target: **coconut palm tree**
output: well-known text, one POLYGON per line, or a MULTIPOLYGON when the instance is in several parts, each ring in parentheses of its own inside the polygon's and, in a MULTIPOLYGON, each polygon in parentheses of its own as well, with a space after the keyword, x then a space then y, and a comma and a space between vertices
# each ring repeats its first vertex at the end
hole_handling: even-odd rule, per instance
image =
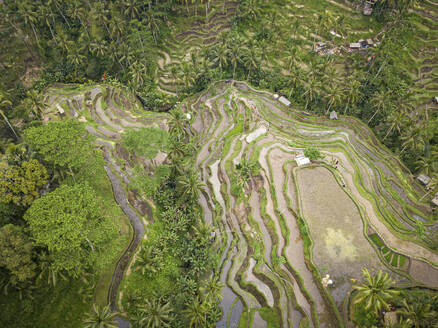
POLYGON ((85 24, 87 12, 80 0, 73 0, 69 2, 68 3, 68 12, 67 10, 68 15, 74 19, 78 19, 80 23, 86 32, 89 37, 91 35, 90 34, 88 30, 87 25, 85 24))
POLYGON ((180 72, 181 72, 180 76, 183 82, 185 87, 188 88, 192 86, 195 82, 195 80, 194 67, 188 62, 185 61, 180 63, 180 72))
POLYGON ((176 140, 180 140, 180 139, 185 137, 186 133, 185 126, 186 128, 187 117, 182 111, 180 108, 176 108, 169 112, 170 118, 168 122, 170 135, 171 134, 176 140))
POLYGON ((178 181, 178 185, 181 191, 182 191, 182 195, 186 197, 189 200, 196 200, 198 199, 199 191, 202 190, 205 185, 203 182, 201 182, 196 172, 192 171, 187 174, 180 177, 178 181))
POLYGON ((152 35, 155 43, 157 44, 158 42, 158 36, 160 32, 161 14, 162 13, 154 11, 150 9, 146 12, 146 27, 148 28, 152 35))
POLYGON ((386 134, 383 139, 384 140, 389 136, 391 132, 396 131, 400 134, 401 132, 402 127, 406 125, 409 120, 409 118, 405 111, 399 110, 394 110, 389 114, 388 119, 388 121, 392 123, 391 124, 386 134))
POLYGON ((206 308, 199 298, 196 298, 194 301, 187 304, 187 308, 184 311, 190 323, 189 322, 189 327, 192 328, 202 328, 206 326, 207 320, 206 315, 207 317, 206 308))
POLYGON ((241 52, 243 49, 243 48, 237 40, 234 40, 234 41, 230 48, 229 49, 230 57, 231 57, 230 61, 233 68, 233 79, 234 79, 237 66, 241 61, 242 60, 241 56, 241 52))
POLYGON ((110 39, 113 40, 110 31, 106 22, 107 21, 107 17, 109 12, 107 8, 105 8, 105 2, 98 2, 93 2, 93 6, 91 14, 95 19, 101 22, 101 23, 105 28, 110 39))
POLYGON ((228 64, 228 58, 229 52, 228 47, 224 44, 220 43, 222 44, 216 45, 215 45, 212 52, 215 59, 214 58, 215 62, 219 65, 221 71, 224 71, 228 64))
POLYGON ((353 287, 356 291, 356 294, 353 299, 353 304, 363 304, 367 310, 372 310, 377 316, 382 309, 389 310, 389 305, 387 302, 400 293, 396 290, 392 289, 394 282, 389 276, 388 273, 383 273, 380 269, 375 276, 371 275, 367 268, 363 268, 362 272, 363 272, 364 283, 360 283, 359 285, 353 285, 353 287))
POLYGON ((152 300, 145 300, 144 305, 140 306, 138 309, 140 313, 140 318, 139 323, 141 327, 156 328, 168 327, 173 318, 172 314, 173 310, 169 303, 162 304, 162 300, 158 299, 152 300))
POLYGON ((399 153, 403 153, 406 149, 410 149, 415 153, 419 154, 423 154, 425 149, 425 144, 424 140, 421 136, 421 129, 414 125, 412 125, 402 134, 401 138, 402 142, 402 147, 403 147, 399 153))
POLYGON ((42 98, 41 94, 40 94, 35 90, 30 90, 25 93, 27 97, 24 102, 27 110, 28 110, 36 116, 34 117, 40 118, 43 111, 45 107, 45 104, 42 98))
POLYGON ((152 247, 148 246, 141 249, 141 250, 136 257, 134 272, 140 270, 142 274, 143 275, 147 275, 151 273, 156 273, 157 271, 158 263, 156 262, 152 247))
POLYGON ((0 114, 6 123, 13 133, 17 140, 19 139, 17 134, 14 129, 10 123, 8 118, 7 117, 4 113, 2 109, 10 107, 12 104, 12 102, 8 99, 6 94, 0 91, 0 114))
POLYGON ((420 302, 422 301, 416 300, 408 303, 406 299, 403 299, 402 304, 402 308, 396 312, 406 319, 410 319, 413 323, 415 328, 426 327, 432 327, 433 324, 436 323, 436 320, 438 313, 433 310, 430 303, 420 302))
POLYGON ((345 101, 344 114, 348 112, 351 108, 353 105, 358 103, 361 97, 361 84, 357 77, 353 77, 349 79, 348 80, 344 92, 345 98, 344 96, 345 101))
POLYGON ((326 114, 328 114, 329 113, 332 106, 336 107, 341 104, 342 101, 344 97, 344 95, 343 91, 339 85, 335 84, 333 87, 329 88, 329 89, 326 95, 327 103, 328 101, 328 106, 326 114))
POLYGON ((375 110, 374 114, 372 116, 367 123, 368 124, 373 120, 377 113, 384 111, 389 108, 390 104, 389 99, 390 99, 390 95, 388 91, 382 91, 382 90, 375 93, 374 93, 372 98, 371 98, 370 102, 375 110))
POLYGON ((102 38, 102 39, 97 38, 90 44, 91 52, 94 55, 104 57, 107 51, 108 44, 107 44, 106 40, 102 38))
POLYGON ((108 304, 103 307, 93 304, 93 309, 91 313, 87 317, 84 321, 83 328, 118 328, 118 323, 114 318, 119 314, 116 312, 112 312, 108 304))
POLYGON ((301 95, 306 98, 306 102, 305 109, 307 109, 310 102, 312 102, 319 96, 320 88, 320 84, 318 80, 314 77, 312 77, 308 83, 305 92, 301 95))
POLYGON ((47 6, 52 7, 50 6, 54 5, 61 16, 62 16, 64 21, 68 27, 69 28, 71 27, 68 20, 66 18, 64 14, 61 9, 62 0, 48 0, 47 2, 47 6))
POLYGON ((252 72, 260 67, 260 56, 259 52, 256 47, 252 47, 248 49, 247 49, 243 57, 243 63, 245 67, 248 71, 248 74, 247 79, 249 79, 251 75, 252 72))
POLYGON ((80 68, 85 61, 86 57, 82 54, 81 49, 77 47, 72 47, 67 55, 67 60, 75 67, 76 71, 80 68))
POLYGON ((36 41, 38 45, 39 44, 39 40, 37 34, 36 28, 36 24, 38 20, 38 14, 35 7, 32 2, 21 1, 17 3, 17 13, 23 20, 26 25, 31 27, 32 30, 36 41))
POLYGON ((42 22, 44 24, 48 27, 52 37, 52 39, 55 38, 54 33, 52 27, 52 22, 54 18, 54 15, 50 8, 51 7, 41 5, 41 6, 38 7, 38 16, 39 18, 42 22))
POLYGON ((238 8, 238 16, 244 19, 256 20, 257 18, 260 14, 260 10, 259 1, 257 0, 247 0, 241 4, 238 8))
POLYGON ((50 255, 44 252, 39 257, 39 262, 40 272, 37 278, 37 281, 42 281, 46 276, 46 279, 47 285, 52 286, 56 286, 58 279, 60 276, 63 280, 67 279, 61 271, 57 271, 53 269, 52 262, 50 255))
POLYGON ((124 0, 122 4, 124 10, 123 11, 124 15, 130 18, 130 19, 134 19, 138 17, 139 15, 139 11, 140 5, 138 2, 138 0, 124 0))
POLYGON ((425 156, 421 156, 416 162, 416 169, 419 171, 423 172, 427 175, 430 176, 434 171, 435 173, 438 169, 438 152, 433 150, 432 150, 425 156))
POLYGON ((224 284, 220 281, 218 276, 215 277, 210 279, 206 282, 204 286, 201 287, 201 291, 203 294, 206 300, 210 302, 217 302, 221 300, 222 296, 221 292, 224 286, 224 284))

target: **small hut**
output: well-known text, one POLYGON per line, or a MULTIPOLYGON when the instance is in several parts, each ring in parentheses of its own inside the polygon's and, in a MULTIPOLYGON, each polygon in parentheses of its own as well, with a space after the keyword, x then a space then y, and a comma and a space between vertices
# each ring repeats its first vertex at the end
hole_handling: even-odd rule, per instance
POLYGON ((281 96, 278 100, 282 103, 287 106, 290 106, 291 102, 286 98, 283 96, 281 96))
POLYGON ((421 174, 417 176, 417 180, 421 183, 426 186, 428 185, 431 179, 430 177, 424 174, 421 174))
POLYGON ((432 204, 438 207, 438 192, 437 192, 431 202, 432 202, 432 204))
POLYGON ((330 114, 330 120, 338 120, 338 116, 336 112, 337 111, 332 111, 330 114))
POLYGON ((308 158, 303 155, 299 155, 295 157, 295 160, 298 166, 302 166, 305 165, 310 164, 310 162, 309 158, 308 158))
POLYGON ((58 104, 57 103, 56 107, 59 113, 60 115, 61 113, 61 115, 65 113, 64 109, 58 104))

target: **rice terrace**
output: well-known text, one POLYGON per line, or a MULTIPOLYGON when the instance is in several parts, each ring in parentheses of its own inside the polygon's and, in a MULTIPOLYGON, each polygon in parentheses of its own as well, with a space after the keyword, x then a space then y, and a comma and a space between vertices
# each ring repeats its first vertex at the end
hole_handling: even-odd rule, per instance
POLYGON ((0 170, 0 327, 112 327, 239 328, 438 327, 438 4, 431 0, 362 0, 120 1, 1 1, 0 104, 1 123, 0 170))

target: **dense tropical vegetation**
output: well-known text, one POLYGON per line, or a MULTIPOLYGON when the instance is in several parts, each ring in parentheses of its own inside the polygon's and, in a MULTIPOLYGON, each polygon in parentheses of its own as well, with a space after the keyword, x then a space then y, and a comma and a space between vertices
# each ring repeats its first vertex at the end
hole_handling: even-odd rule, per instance
MULTIPOLYGON (((179 107, 181 101, 206 88, 214 81, 230 79, 247 81, 253 86, 283 94, 300 110, 326 115, 332 110, 359 118, 370 126, 383 144, 399 155, 413 174, 423 173, 431 177, 426 200, 438 192, 438 113, 419 101, 410 67, 411 50, 417 46, 416 32, 432 37, 434 31, 419 30, 410 12, 417 0, 379 0, 374 9, 373 24, 384 33, 379 46, 370 48, 366 54, 355 52, 322 56, 307 47, 306 41, 319 42, 322 36, 340 47, 342 41, 333 39, 330 32, 337 32, 348 41, 351 28, 347 18, 326 10, 309 19, 310 29, 301 25, 298 16, 285 22, 277 15, 286 1, 241 0, 233 17, 231 29, 218 32, 214 43, 201 44, 191 48, 178 63, 171 63, 170 75, 176 87, 175 92, 164 91, 156 77, 167 42, 181 20, 207 26, 214 1, 140 0, 110 1, 76 0, 5 1, 0 2, 0 119, 0 276, 2 319, 5 327, 39 327, 57 324, 74 327, 114 327, 116 314, 112 312, 105 297, 96 300, 95 292, 102 276, 117 260, 129 240, 129 229, 118 228, 126 221, 125 215, 115 202, 105 171, 102 151, 94 146, 94 139, 77 119, 47 122, 44 112, 48 100, 45 90, 50 84, 90 84, 102 82, 119 87, 126 87, 138 97, 146 110, 169 111, 168 132, 156 126, 125 129, 120 143, 134 167, 129 187, 154 205, 154 221, 148 225, 148 237, 139 247, 131 273, 125 282, 127 293, 122 301, 129 319, 138 327, 214 327, 221 316, 220 304, 222 284, 212 272, 218 267, 212 228, 204 222, 198 199, 204 187, 193 165, 193 155, 198 142, 188 129, 188 118, 179 107), (167 160, 159 165, 153 161, 157 154, 167 152, 167 160), (71 303, 70 314, 61 319, 57 309, 65 309, 71 303), (149 171, 145 170, 143 158, 152 162, 149 171)), ((354 321, 361 327, 383 326, 382 310, 393 310, 399 314, 398 327, 434 327, 438 310, 438 297, 415 289, 396 290, 390 277, 380 271, 374 276, 364 269, 364 283, 355 285, 352 300, 354 321)), ((233 166, 232 193, 242 200, 259 167, 246 159, 233 166)), ((420 220, 415 227, 420 238, 432 248, 438 245, 436 234, 426 234, 420 220)), ((313 160, 321 158, 317 148, 309 147, 304 153, 313 160)), ((228 1, 220 1, 220 6, 224 12, 228 1)))

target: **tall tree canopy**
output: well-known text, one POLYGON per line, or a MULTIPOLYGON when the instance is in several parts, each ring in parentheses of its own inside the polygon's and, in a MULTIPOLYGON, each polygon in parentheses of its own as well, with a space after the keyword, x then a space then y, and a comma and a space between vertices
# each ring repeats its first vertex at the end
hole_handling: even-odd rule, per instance
POLYGON ((34 245, 27 237, 24 233, 22 228, 11 224, 8 224, 0 228, 0 267, 4 267, 11 273, 10 280, 12 284, 25 281, 35 276, 37 267, 32 258, 34 245))
POLYGON ((32 236, 38 244, 47 247, 53 258, 53 265, 55 270, 65 270, 75 277, 96 261, 98 256, 102 256, 105 244, 114 236, 115 228, 113 224, 106 216, 101 202, 91 188, 86 184, 77 183, 73 186, 63 185, 34 202, 25 214, 24 219, 28 222, 30 231, 32 236))
POLYGON ((26 129, 23 135, 24 141, 39 153, 43 161, 54 166, 56 168, 70 169, 76 171, 88 163, 93 157, 94 150, 91 142, 92 138, 84 129, 80 122, 73 119, 63 121, 53 122, 43 125, 26 129))
POLYGON ((20 206, 29 206, 35 199, 39 197, 39 189, 47 183, 48 179, 48 175, 44 166, 35 159, 32 159, 28 161, 24 161, 19 165, 10 165, 5 162, 0 162, 0 202, 7 203, 13 203, 20 206))

